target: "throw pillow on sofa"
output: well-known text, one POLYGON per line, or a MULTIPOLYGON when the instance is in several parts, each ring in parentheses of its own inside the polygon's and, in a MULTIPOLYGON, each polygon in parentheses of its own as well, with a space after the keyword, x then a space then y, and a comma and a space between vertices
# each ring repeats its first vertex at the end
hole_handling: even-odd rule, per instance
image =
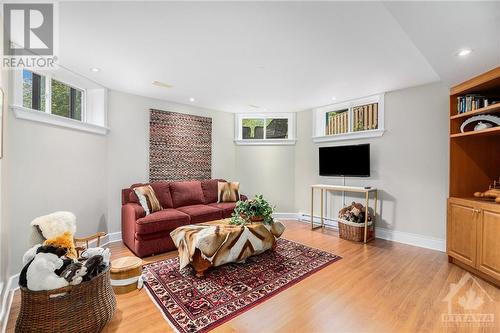
POLYGON ((147 216, 148 214, 163 210, 159 202, 153 189, 150 185, 135 187, 134 190, 138 198, 141 205, 145 211, 147 216))
POLYGON ((238 201, 240 197, 239 194, 239 182, 218 182, 218 203, 225 202, 234 202, 238 201))

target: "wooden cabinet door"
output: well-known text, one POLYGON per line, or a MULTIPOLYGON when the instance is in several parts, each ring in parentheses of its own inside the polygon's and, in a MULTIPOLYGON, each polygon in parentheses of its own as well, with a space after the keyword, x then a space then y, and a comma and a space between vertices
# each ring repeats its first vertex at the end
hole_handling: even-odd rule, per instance
POLYGON ((447 240, 447 253, 452 257, 470 266, 474 267, 476 263, 476 233, 477 217, 478 215, 474 207, 461 202, 455 202, 450 199, 448 207, 447 240))
POLYGON ((479 270, 493 277, 498 280, 500 280, 500 204, 498 208, 494 207, 484 208, 484 206, 481 210, 478 228, 478 257, 477 266, 479 270))

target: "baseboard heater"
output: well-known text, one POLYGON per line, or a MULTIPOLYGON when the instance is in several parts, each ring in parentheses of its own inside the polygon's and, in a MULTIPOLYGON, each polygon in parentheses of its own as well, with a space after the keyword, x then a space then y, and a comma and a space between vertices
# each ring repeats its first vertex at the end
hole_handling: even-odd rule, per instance
MULTIPOLYGON (((323 216, 324 224, 324 225, 335 229, 338 229, 338 221, 339 220, 330 218, 324 217, 323 216)), ((310 223, 311 219, 311 215, 309 214, 301 214, 299 218, 300 221, 306 222, 310 223)), ((320 216, 313 215, 314 221, 314 223, 320 223, 321 219, 320 216)))

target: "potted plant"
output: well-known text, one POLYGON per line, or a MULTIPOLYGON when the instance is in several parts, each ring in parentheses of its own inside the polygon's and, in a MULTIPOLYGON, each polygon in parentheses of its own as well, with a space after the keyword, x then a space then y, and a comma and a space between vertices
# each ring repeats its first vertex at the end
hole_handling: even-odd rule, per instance
POLYGON ((245 201, 238 201, 237 203, 230 223, 232 224, 243 225, 248 223, 259 222, 270 225, 274 222, 272 216, 274 208, 264 199, 262 195, 256 195, 254 199, 245 201))

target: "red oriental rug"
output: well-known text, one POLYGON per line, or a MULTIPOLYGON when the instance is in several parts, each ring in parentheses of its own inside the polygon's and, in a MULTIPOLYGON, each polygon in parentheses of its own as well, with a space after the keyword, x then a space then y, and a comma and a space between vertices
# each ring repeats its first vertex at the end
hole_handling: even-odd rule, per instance
POLYGON ((204 278, 196 278, 190 265, 179 272, 178 258, 169 259, 146 265, 144 269, 145 284, 152 298, 171 325, 179 332, 205 332, 231 319, 241 313, 264 301, 341 258, 333 254, 313 248, 284 239, 278 239, 276 251, 267 251, 259 255, 248 258, 245 263, 237 264, 229 264, 207 270, 204 278))

